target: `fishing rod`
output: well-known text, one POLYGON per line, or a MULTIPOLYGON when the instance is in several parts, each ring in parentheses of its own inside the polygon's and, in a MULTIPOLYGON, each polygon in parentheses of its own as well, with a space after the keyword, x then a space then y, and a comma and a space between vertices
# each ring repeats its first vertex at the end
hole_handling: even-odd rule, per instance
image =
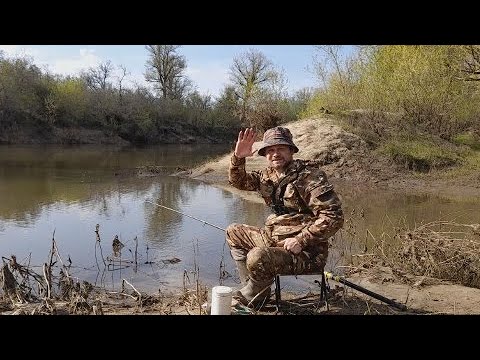
MULTIPOLYGON (((331 279, 338 282, 343 284, 363 293, 392 306, 403 311, 408 308, 403 304, 401 304, 393 300, 371 291, 365 288, 353 283, 338 275, 333 274, 329 272, 325 271, 324 274, 327 279, 331 279)), ((193 219, 218 229, 224 232, 225 229, 195 217, 176 210, 160 204, 147 200, 144 201, 151 204, 156 206, 164 208, 193 219)))
POLYGON ((403 311, 407 309, 406 305, 397 302, 391 299, 385 297, 379 294, 373 292, 369 290, 351 282, 340 276, 325 271, 324 273, 327 279, 331 279, 338 282, 357 290, 374 298, 390 305, 394 307, 403 311))
POLYGON ((145 202, 167 209, 180 214, 188 217, 201 222, 204 224, 206 224, 225 232, 225 229, 218 226, 205 221, 190 215, 184 213, 173 209, 163 205, 158 204, 154 202, 147 200, 145 200, 145 202))

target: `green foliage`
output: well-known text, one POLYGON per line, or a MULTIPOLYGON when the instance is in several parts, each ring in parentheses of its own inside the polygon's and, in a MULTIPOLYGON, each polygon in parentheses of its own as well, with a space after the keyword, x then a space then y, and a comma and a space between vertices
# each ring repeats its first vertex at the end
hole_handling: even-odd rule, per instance
MULTIPOLYGON (((233 141, 244 124, 240 119, 241 109, 266 126, 294 120, 305 106, 307 94, 300 94, 289 99, 282 91, 282 75, 274 71, 263 74, 268 81, 251 89, 248 106, 241 102, 233 86, 226 87, 218 99, 191 91, 185 76, 180 83, 160 76, 165 69, 157 60, 163 55, 175 64, 177 73, 183 75, 187 60, 175 54, 176 46, 162 46, 163 53, 151 53, 149 75, 154 84, 159 85, 160 94, 154 94, 145 87, 125 88, 119 79, 117 88, 111 80, 115 75, 115 67, 109 61, 76 76, 66 77, 44 73, 27 58, 7 58, 0 53, 0 142, 16 142, 16 130, 23 130, 30 136, 36 136, 33 142, 54 142, 63 140, 53 138, 54 134, 77 134, 75 127, 101 130, 108 136, 119 136, 128 141, 141 144, 191 142, 201 139, 217 142, 233 141), (55 128, 64 128, 59 131, 51 131, 55 128)), ((160 48, 150 47, 156 51, 160 48)))
MULTIPOLYGON (((323 108, 337 113, 360 108, 367 112, 375 114, 375 121, 383 123, 379 127, 386 129, 385 134, 393 134, 399 130, 410 132, 423 132, 437 135, 444 139, 450 139, 456 134, 469 128, 480 129, 480 125, 477 119, 480 115, 480 93, 477 80, 471 78, 479 69, 479 57, 474 57, 476 49, 480 55, 480 48, 469 46, 450 45, 434 46, 368 46, 360 47, 350 57, 343 59, 334 56, 335 52, 330 52, 333 70, 327 75, 325 87, 317 92, 309 104, 305 115, 318 114, 323 108), (387 113, 401 115, 396 117, 380 116, 387 113)), ((361 122, 358 127, 372 127, 366 122, 361 122)))
POLYGON ((455 144, 460 145, 465 145, 475 150, 480 150, 480 137, 476 136, 474 133, 470 132, 466 132, 464 133, 458 134, 454 136, 452 140, 455 144))
POLYGON ((378 149, 380 152, 389 156, 396 162, 403 165, 407 168, 412 170, 424 172, 435 169, 451 166, 462 161, 461 157, 456 151, 447 149, 432 142, 419 140, 401 141, 395 140, 386 143, 378 149))
POLYGON ((465 128, 480 111, 478 104, 478 92, 475 85, 458 79, 458 56, 461 48, 452 46, 385 46, 379 48, 374 54, 371 62, 365 69, 364 75, 360 80, 362 91, 365 95, 358 107, 383 111, 402 112, 406 126, 418 127, 448 139, 458 129, 465 128))
POLYGON ((313 91, 308 88, 302 88, 294 93, 291 97, 286 100, 287 106, 288 106, 289 118, 297 118, 297 119, 305 117, 307 110, 309 104, 313 97, 313 91))
POLYGON ((50 107, 54 107, 53 112, 54 119, 56 124, 61 126, 80 125, 85 118, 89 104, 89 95, 85 84, 81 79, 70 77, 58 80, 52 90, 52 94, 49 100, 51 104, 50 107))
POLYGON ((469 153, 468 153, 465 160, 467 167, 469 167, 477 171, 480 169, 480 151, 473 151, 469 153))
POLYGON ((2 119, 2 125, 6 125, 13 122, 20 123, 35 123, 42 113, 43 99, 40 97, 45 95, 46 90, 42 81, 41 72, 39 68, 34 65, 30 59, 26 58, 18 58, 11 60, 0 60, 0 107, 4 112, 2 119))
POLYGON ((329 99, 332 95, 325 91, 317 90, 310 98, 299 114, 300 118, 304 118, 323 114, 327 113, 326 112, 327 107, 331 109, 334 102, 329 99))

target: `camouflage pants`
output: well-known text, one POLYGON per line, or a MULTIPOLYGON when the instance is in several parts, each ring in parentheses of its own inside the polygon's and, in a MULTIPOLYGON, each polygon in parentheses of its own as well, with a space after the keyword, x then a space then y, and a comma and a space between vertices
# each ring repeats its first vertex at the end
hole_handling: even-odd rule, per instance
POLYGON ((296 255, 286 250, 282 247, 276 247, 276 242, 281 240, 270 237, 265 229, 248 225, 234 223, 227 227, 226 232, 226 239, 231 251, 233 259, 237 261, 245 261, 251 278, 258 281, 262 281, 273 280, 276 274, 283 275, 297 275, 322 272, 325 265, 328 254, 328 243, 325 241, 324 245, 314 249, 305 250, 296 255))

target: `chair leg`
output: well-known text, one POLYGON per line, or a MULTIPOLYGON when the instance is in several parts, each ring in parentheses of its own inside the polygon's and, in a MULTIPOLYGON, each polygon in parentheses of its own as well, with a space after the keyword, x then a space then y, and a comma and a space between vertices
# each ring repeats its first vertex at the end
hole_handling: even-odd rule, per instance
POLYGON ((320 293, 320 301, 323 301, 324 296, 326 296, 326 290, 325 275, 322 273, 320 288, 321 292, 320 293))
POLYGON ((279 309, 279 305, 281 300, 280 281, 280 279, 279 275, 276 275, 275 280, 275 298, 277 310, 279 309))
POLYGON ((320 297, 320 301, 322 301, 324 296, 325 296, 325 302, 327 306, 327 311, 329 310, 328 297, 328 293, 327 289, 326 280, 324 272, 322 272, 321 289, 320 297))

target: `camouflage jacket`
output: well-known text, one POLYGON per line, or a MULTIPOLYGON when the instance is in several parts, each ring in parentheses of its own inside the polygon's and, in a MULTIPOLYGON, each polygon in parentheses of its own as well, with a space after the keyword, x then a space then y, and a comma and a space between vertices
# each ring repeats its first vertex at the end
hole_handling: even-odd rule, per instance
POLYGON ((274 210, 280 210, 268 217, 265 223, 266 230, 272 238, 278 241, 288 237, 295 237, 304 249, 311 246, 324 244, 343 224, 343 214, 340 200, 329 182, 325 173, 316 161, 300 160, 293 160, 287 168, 284 175, 278 177, 275 171, 271 166, 259 171, 254 171, 247 173, 245 169, 245 158, 241 159, 232 154, 229 170, 229 183, 240 190, 257 191, 262 196, 266 204, 274 210))

